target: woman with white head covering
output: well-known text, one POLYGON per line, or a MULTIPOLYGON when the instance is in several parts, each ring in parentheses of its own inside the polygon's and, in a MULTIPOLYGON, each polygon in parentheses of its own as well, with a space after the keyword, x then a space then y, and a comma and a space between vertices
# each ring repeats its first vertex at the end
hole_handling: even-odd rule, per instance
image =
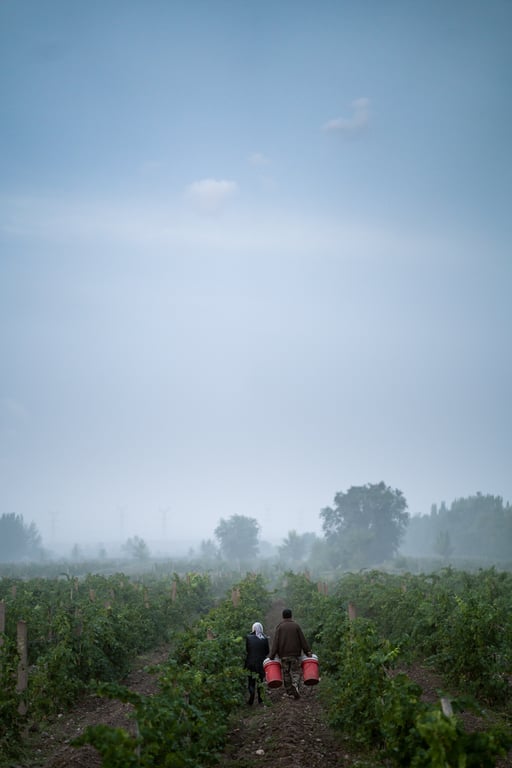
POLYGON ((263 625, 259 622, 255 622, 252 626, 252 630, 246 637, 246 656, 244 668, 249 671, 248 680, 248 685, 249 695, 248 704, 253 705, 256 691, 258 695, 258 703, 262 703, 261 689, 264 676, 263 662, 269 653, 269 642, 263 631, 263 625))

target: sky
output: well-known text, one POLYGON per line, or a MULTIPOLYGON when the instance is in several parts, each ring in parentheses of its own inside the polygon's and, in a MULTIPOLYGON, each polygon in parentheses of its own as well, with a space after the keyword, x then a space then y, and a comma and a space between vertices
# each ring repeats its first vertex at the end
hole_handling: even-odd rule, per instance
POLYGON ((280 542, 291 530, 321 532, 320 511, 351 486, 382 482, 404 494, 411 514, 428 514, 432 505, 483 492, 512 501, 511 408, 512 171, 510 129, 512 118, 511 0, 361 0, 245 0, 0 0, 0 513, 16 513, 38 526, 45 544, 103 542, 138 535, 146 539, 197 542, 211 538, 219 521, 237 513, 258 519, 263 539, 280 542))

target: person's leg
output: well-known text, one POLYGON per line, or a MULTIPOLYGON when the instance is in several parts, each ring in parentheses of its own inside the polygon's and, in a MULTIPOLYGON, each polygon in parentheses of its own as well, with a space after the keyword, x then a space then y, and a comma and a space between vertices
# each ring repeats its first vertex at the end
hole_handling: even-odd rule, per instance
POLYGON ((264 674, 260 674, 259 679, 257 682, 257 685, 258 703, 262 704, 261 703, 263 702, 262 695, 263 686, 264 674))
POLYGON ((287 658, 281 658, 281 665, 283 680, 284 687, 287 693, 291 692, 291 686, 292 684, 288 660, 287 658))
POLYGON ((300 694, 299 692, 300 688, 301 671, 302 671, 300 659, 295 657, 290 659, 290 670, 291 682, 293 689, 293 694, 295 698, 299 698, 300 694))
POLYGON ((248 687, 249 695, 248 704, 251 705, 253 704, 255 695, 255 686, 256 682, 254 677, 252 674, 248 676, 248 687))
POLYGON ((295 688, 294 683, 292 676, 292 670, 294 661, 293 657, 284 657, 281 661, 283 676, 283 681, 286 693, 295 697, 298 698, 298 688, 295 688))

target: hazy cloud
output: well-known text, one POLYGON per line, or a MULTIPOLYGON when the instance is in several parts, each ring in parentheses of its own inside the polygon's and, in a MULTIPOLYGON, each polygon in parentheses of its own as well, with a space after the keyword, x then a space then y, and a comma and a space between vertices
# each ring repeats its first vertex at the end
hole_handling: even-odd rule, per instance
POLYGON ((359 98, 352 102, 352 117, 339 117, 331 119, 324 124, 323 129, 325 131, 339 134, 345 137, 350 138, 358 135, 365 130, 369 122, 370 112, 370 101, 366 98, 359 98))
POLYGON ((191 202, 195 209, 201 213, 212 214, 219 213, 224 207, 227 201, 236 194, 238 190, 238 186, 236 182, 229 180, 218 180, 209 178, 193 182, 186 187, 185 194, 185 198, 191 202))
POLYGON ((358 217, 334 218, 324 213, 296 211, 280 205, 244 209, 240 207, 229 215, 229 226, 225 226, 224 218, 206 217, 201 227, 197 227, 196 206, 203 205, 203 211, 214 213, 239 189, 235 182, 198 182, 187 189, 194 208, 186 212, 179 203, 169 205, 169 201, 147 200, 116 201, 87 199, 33 197, 0 199, 0 234, 20 244, 55 245, 80 243, 80 247, 97 249, 129 246, 157 252, 171 248, 211 248, 213 252, 274 253, 278 241, 281 257, 314 252, 336 253, 339 257, 370 261, 390 258, 394 263, 431 261, 435 258, 465 258, 475 243, 474 234, 470 242, 459 230, 441 235, 425 230, 419 236, 402 224, 397 228, 388 222, 358 217))
POLYGON ((270 160, 264 153, 258 152, 253 152, 249 157, 249 161, 251 165, 256 166, 267 166, 270 164, 270 160))

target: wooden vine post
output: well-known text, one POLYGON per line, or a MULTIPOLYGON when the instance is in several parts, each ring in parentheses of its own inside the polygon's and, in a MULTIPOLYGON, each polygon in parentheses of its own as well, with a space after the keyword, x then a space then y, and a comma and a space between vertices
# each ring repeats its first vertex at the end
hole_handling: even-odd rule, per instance
POLYGON ((232 590, 232 603, 235 608, 238 607, 240 600, 240 588, 236 588, 232 590))
POLYGON ((27 642, 27 625, 25 621, 21 620, 17 624, 17 646, 19 657, 16 691, 21 697, 18 709, 19 715, 25 715, 27 711, 26 692, 28 684, 28 665, 27 642))
POLYGON ((354 603, 350 602, 348 604, 348 613, 349 619, 350 621, 354 621, 357 617, 357 609, 354 603))

